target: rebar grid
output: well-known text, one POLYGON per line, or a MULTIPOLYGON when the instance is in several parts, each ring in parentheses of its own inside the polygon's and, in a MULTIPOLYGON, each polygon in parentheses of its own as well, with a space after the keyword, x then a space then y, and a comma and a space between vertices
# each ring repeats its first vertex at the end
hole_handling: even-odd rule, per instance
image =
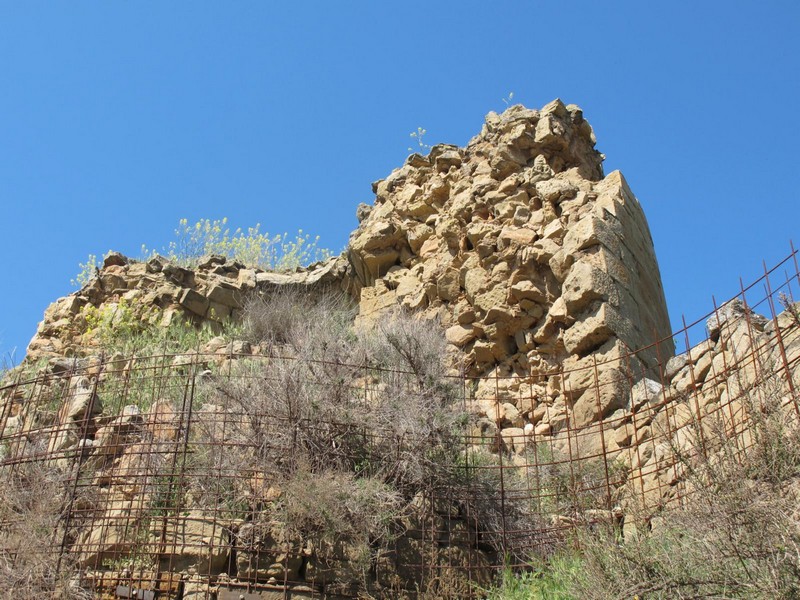
MULTIPOLYGON (((546 555, 575 528, 619 520, 629 505, 652 511, 684 506, 698 490, 685 484, 687 466, 714 456, 724 437, 735 460, 742 460, 756 442, 750 428, 766 406, 777 401, 794 427, 799 416, 800 320, 789 310, 779 319, 778 305, 794 300, 800 278, 795 247, 787 257, 729 300, 670 336, 684 341, 688 380, 681 394, 667 376, 669 362, 659 354, 667 337, 612 361, 592 361, 589 376, 597 401, 597 416, 602 415, 601 398, 615 384, 601 381, 600 370, 614 368, 625 378, 627 391, 646 376, 661 383, 659 396, 578 428, 568 412, 561 429, 542 434, 527 430, 520 440, 503 434, 498 400, 502 376, 494 371, 494 395, 478 398, 473 378, 450 376, 464 411, 480 400, 496 402, 496 431, 488 436, 466 423, 458 438, 461 459, 445 488, 434 483, 414 490, 415 514, 405 514, 395 536, 361 573, 344 549, 335 549, 330 559, 313 561, 314 549, 283 537, 257 518, 280 495, 278 469, 261 461, 281 456, 294 461, 299 447, 294 431, 315 432, 330 448, 331 459, 360 468, 376 456, 347 454, 347 445, 336 446, 341 436, 359 435, 370 449, 393 432, 385 426, 253 412, 246 403, 224 402, 228 385, 277 381, 276 370, 297 360, 289 355, 260 356, 190 352, 124 359, 102 357, 90 366, 43 373, 0 387, 0 475, 6 483, 30 476, 30 468, 49 464, 59 475, 59 525, 39 552, 75 569, 82 584, 110 597, 135 597, 137 589, 159 598, 176 598, 199 586, 216 585, 216 598, 253 597, 266 591, 288 597, 355 597, 354 588, 334 583, 360 577, 392 587, 405 574, 421 590, 435 581, 441 591, 457 572, 468 584, 457 594, 475 595, 502 567, 525 567, 526 557, 546 555), (500 525, 488 533, 476 512, 491 484, 499 502, 500 525), (724 314, 736 300, 743 306, 744 332, 737 331, 740 347, 735 346, 733 327, 743 326, 724 314), (636 356, 655 349, 658 367, 646 370, 636 356), (709 363, 698 349, 713 345, 720 360, 709 363), (231 367, 238 361, 249 361, 251 372, 243 375, 231 367), (713 316, 718 330, 707 332, 704 323, 713 316), (699 345, 689 343, 701 329, 706 337, 699 345), (616 434, 622 427, 631 434, 620 444, 616 434), (766 323, 753 315, 767 314, 766 323)), ((309 361, 348 369, 362 376, 343 385, 346 394, 368 405, 382 375, 411 379, 415 374, 371 366, 309 361)), ((532 386, 522 384, 515 399, 517 406, 551 408, 532 386)), ((561 368, 537 377, 560 381, 564 391, 571 372, 561 368)), ((4 513, 0 531, 9 531, 28 517, 20 510, 15 519, 4 513)), ((398 452, 412 452, 423 443, 409 435, 397 445, 398 452)), ((16 547, 0 547, 4 561, 16 561, 16 547)), ((366 467, 380 473, 380 464, 366 467)))

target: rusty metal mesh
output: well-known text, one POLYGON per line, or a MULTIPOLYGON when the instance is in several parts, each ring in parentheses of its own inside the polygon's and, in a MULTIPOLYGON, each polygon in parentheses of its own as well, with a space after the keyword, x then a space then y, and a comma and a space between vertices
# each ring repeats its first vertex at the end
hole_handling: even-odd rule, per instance
MULTIPOLYGON (((298 425, 271 414, 254 414, 240 405, 216 406, 208 394, 210 380, 218 390, 238 377, 269 378, 277 365, 295 359, 277 356, 245 357, 258 367, 245 376, 232 367, 241 356, 196 353, 128 358, 110 357, 79 368, 66 364, 0 388, 0 477, 25 487, 33 469, 49 469, 58 485, 42 488, 58 517, 44 544, 32 549, 79 579, 82 586, 109 597, 178 598, 350 597, 359 593, 351 587, 331 583, 351 578, 381 582, 386 590, 398 584, 397 596, 438 588, 438 597, 476 595, 503 566, 525 563, 525 557, 546 555, 574 529, 600 520, 619 518, 620 506, 633 503, 656 510, 684 504, 693 492, 682 480, 688 453, 669 452, 681 429, 695 433, 691 452, 706 453, 704 435, 721 426, 743 454, 754 441, 747 434, 750 409, 776 380, 790 412, 799 415, 796 371, 798 330, 778 327, 780 303, 794 302, 800 280, 795 249, 735 297, 747 307, 767 317, 775 332, 767 344, 751 344, 744 353, 729 352, 707 372, 702 386, 693 382, 679 398, 668 390, 666 356, 656 370, 635 372, 636 349, 616 366, 629 391, 642 377, 661 378, 662 396, 589 426, 574 427, 568 414, 557 433, 498 428, 488 435, 464 421, 456 485, 419 488, 414 499, 420 511, 405 520, 401 532, 365 567, 354 567, 356 559, 344 552, 312 565, 307 547, 295 547, 275 532, 243 528, 274 494, 270 465, 260 465, 252 457, 281 454, 291 459, 296 449, 291 435, 271 435, 298 425), (700 390, 726 383, 737 373, 753 374, 744 386, 710 406, 700 390), (499 520, 490 532, 472 512, 482 502, 495 502, 499 520), (252 430, 255 418, 265 426, 262 436, 240 434, 252 430)), ((715 304, 712 312, 672 335, 686 348, 690 374, 694 374, 690 347, 707 335, 706 319, 719 317, 725 305, 715 304)), ((451 378, 465 412, 476 402, 474 382, 463 376, 451 378)), ((519 409, 546 406, 531 386, 520 385, 514 402, 519 409)), ((0 531, 10 532, 31 517, 20 507, 4 513, 0 531)), ((350 393, 370 402, 370 366, 356 366, 365 376, 351 385, 350 393)), ((13 565, 23 544, 9 534, 3 536, 2 561, 13 565)), ((348 434, 379 437, 386 434, 378 422, 348 434)), ((599 403, 603 390, 597 369, 609 367, 595 362, 590 374, 599 403)), ((553 372, 567 388, 569 372, 553 372)), ((324 428, 335 424, 320 422, 307 426, 324 428)), ((414 449, 414 438, 401 442, 414 449)))

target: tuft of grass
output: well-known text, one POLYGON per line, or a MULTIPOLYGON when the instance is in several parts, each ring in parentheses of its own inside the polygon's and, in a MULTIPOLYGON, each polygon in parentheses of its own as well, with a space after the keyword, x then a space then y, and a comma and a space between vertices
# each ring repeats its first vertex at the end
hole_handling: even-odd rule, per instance
POLYGON ((552 556, 548 561, 521 573, 516 572, 509 568, 504 569, 500 577, 500 581, 496 586, 484 591, 486 600, 579 600, 580 596, 574 595, 575 582, 582 578, 583 560, 578 553, 565 553, 552 556))

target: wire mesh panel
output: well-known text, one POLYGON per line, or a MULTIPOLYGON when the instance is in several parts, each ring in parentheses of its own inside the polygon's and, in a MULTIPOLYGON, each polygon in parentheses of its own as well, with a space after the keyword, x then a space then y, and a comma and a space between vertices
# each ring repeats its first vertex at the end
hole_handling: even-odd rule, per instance
POLYGON ((672 336, 686 347, 677 357, 659 357, 661 342, 602 361, 595 356, 533 376, 446 377, 431 384, 413 371, 281 355, 188 352, 178 355, 54 360, 28 380, 20 375, 0 388, 0 476, 3 486, 0 525, 3 576, 51 589, 60 585, 106 598, 345 598, 369 593, 379 597, 478 597, 505 567, 526 568, 534 557, 548 557, 570 540, 571 530, 603 524, 624 530, 643 525, 659 511, 684 506, 698 490, 686 474, 725 457, 736 461, 759 448, 765 414, 779 412, 788 425, 797 422, 800 349, 800 317, 795 299, 800 282, 796 251, 737 296, 672 336), (563 410, 551 401, 558 393, 574 401, 563 410), (659 356, 654 368, 636 355, 659 356))

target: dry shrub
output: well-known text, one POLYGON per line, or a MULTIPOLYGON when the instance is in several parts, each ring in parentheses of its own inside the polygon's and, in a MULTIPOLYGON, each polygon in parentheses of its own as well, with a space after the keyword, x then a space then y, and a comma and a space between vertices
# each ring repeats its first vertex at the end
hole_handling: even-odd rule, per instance
POLYGON ((219 486, 199 480, 189 494, 220 505, 229 497, 245 499, 242 516, 258 527, 269 529, 298 549, 313 544, 316 560, 342 561, 342 552, 361 574, 403 533, 420 497, 450 498, 454 512, 469 516, 471 530, 489 531, 480 541, 482 548, 499 548, 502 502, 493 478, 476 484, 485 494, 469 496, 477 475, 468 476, 463 435, 467 421, 457 380, 448 377, 446 342, 441 327, 400 312, 385 317, 368 328, 355 328, 351 306, 330 295, 308 299, 289 293, 259 298, 248 306, 246 317, 250 339, 269 349, 269 359, 238 360, 231 367, 230 376, 209 382, 208 404, 196 414, 196 440, 191 460, 205 460, 211 474, 242 473, 238 483, 232 476, 222 478, 229 483, 219 486))
POLYGON ((351 298, 340 292, 324 289, 312 292, 289 286, 282 286, 263 291, 246 299, 243 319, 245 335, 250 342, 267 345, 273 349, 310 350, 315 346, 327 342, 335 341, 340 342, 346 341, 356 313, 357 307, 351 298))
POLYGON ((343 539, 347 544, 361 548, 362 556, 368 559, 371 547, 393 537, 397 532, 395 521, 403 506, 401 496, 387 484, 373 477, 357 477, 353 474, 334 471, 317 473, 306 472, 286 481, 282 487, 280 496, 272 505, 272 515, 286 525, 290 537, 297 539, 311 539, 323 553, 343 539))
POLYGON ((402 313, 392 315, 368 330, 352 328, 353 311, 340 297, 324 295, 312 300, 287 291, 253 301, 245 315, 252 337, 272 346, 274 358, 268 361, 238 361, 229 380, 216 382, 213 403, 224 407, 234 424, 229 435, 253 450, 252 460, 290 475, 301 463, 316 472, 331 468, 381 478, 410 498, 421 486, 435 483, 443 462, 451 465, 461 447, 457 442, 464 415, 455 408, 456 388, 448 384, 444 362, 446 343, 439 328, 402 313))
POLYGON ((67 477, 54 466, 43 461, 30 461, 6 466, 0 475, 0 565, 0 597, 30 600, 52 597, 56 594, 60 598, 66 600, 92 597, 89 593, 73 585, 70 580, 76 571, 67 553, 59 564, 59 547, 63 531, 67 477))
POLYGON ((690 447, 674 447, 673 451, 684 471, 689 494, 682 508, 673 508, 651 518, 652 531, 621 542, 618 531, 608 528, 578 534, 584 562, 583 577, 576 579, 573 586, 576 597, 591 599, 626 598, 742 598, 787 599, 800 597, 800 458, 800 430, 791 409, 782 407, 782 385, 774 378, 769 378, 742 396, 749 418, 734 435, 721 415, 716 423, 705 416, 703 426, 694 422, 690 447))

